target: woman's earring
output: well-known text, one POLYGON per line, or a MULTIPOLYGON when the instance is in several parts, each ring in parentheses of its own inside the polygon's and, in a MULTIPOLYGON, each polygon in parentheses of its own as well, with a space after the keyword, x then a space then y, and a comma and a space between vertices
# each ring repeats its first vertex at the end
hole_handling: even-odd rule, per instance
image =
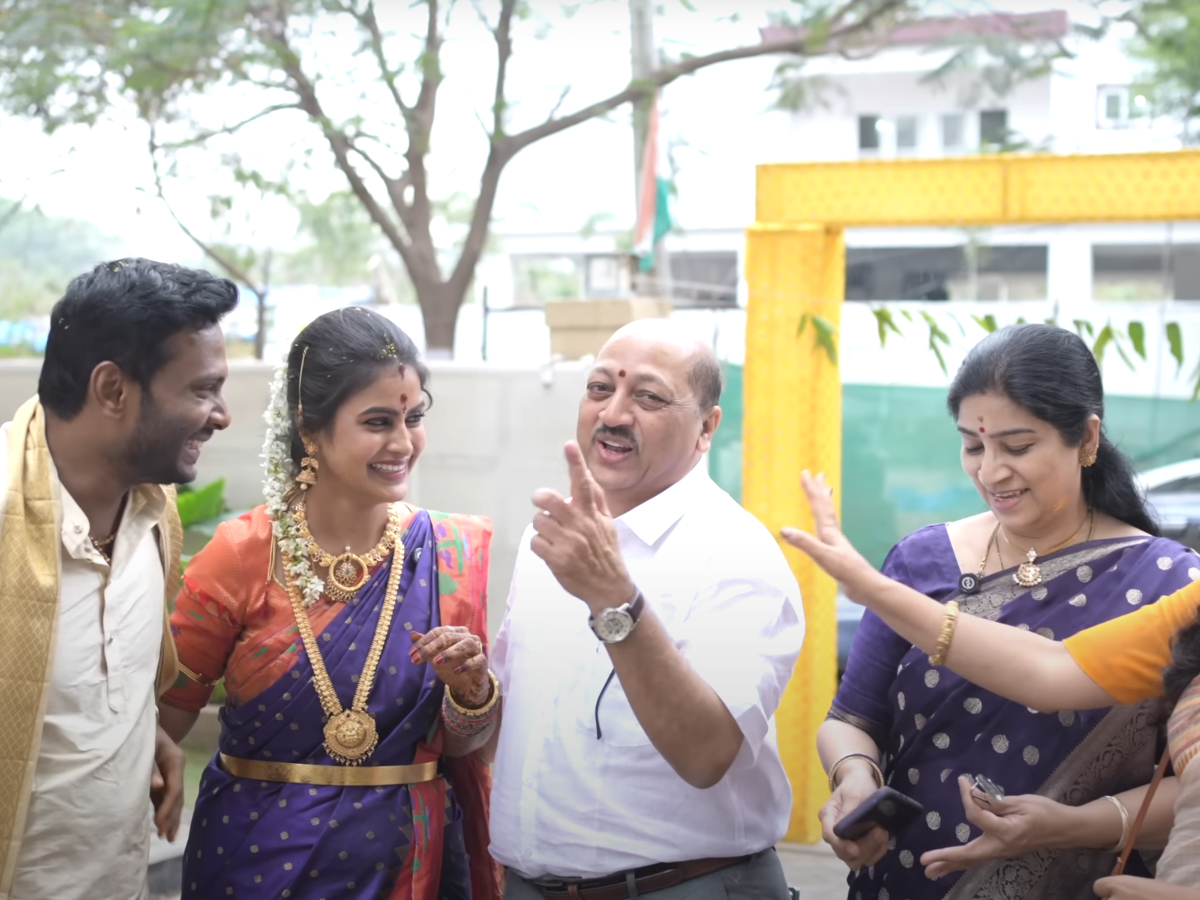
POLYGON ((317 471, 319 463, 316 458, 316 445, 311 439, 305 438, 303 442, 306 455, 302 460, 300 473, 296 476, 296 480, 300 485, 302 490, 306 490, 311 485, 317 483, 317 471))
POLYGON ((1086 468, 1094 465, 1097 459, 1097 450, 1093 448, 1081 450, 1080 455, 1080 463, 1082 467, 1086 468))

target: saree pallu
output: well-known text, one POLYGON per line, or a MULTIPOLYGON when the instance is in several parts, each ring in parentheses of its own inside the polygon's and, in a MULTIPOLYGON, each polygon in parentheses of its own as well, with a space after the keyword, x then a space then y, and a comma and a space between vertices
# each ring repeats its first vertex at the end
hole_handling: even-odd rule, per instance
MULTIPOLYGON (((254 781, 229 775, 215 756, 204 773, 184 860, 183 897, 192 900, 227 897, 356 898, 487 900, 498 896, 496 870, 486 854, 486 771, 479 759, 440 760, 442 774, 428 782, 412 785, 345 787, 254 781)), ((405 556, 394 617, 367 706, 379 731, 379 744, 363 768, 439 760, 442 740, 439 716, 444 687, 428 664, 412 664, 410 632, 424 633, 444 623, 482 627, 481 610, 449 603, 479 571, 486 573, 486 541, 463 527, 465 517, 437 517, 421 510, 412 518, 404 534, 405 556)), ((230 651, 231 702, 222 707, 219 753, 266 762, 335 765, 322 747, 324 714, 311 682, 313 670, 299 636, 281 588, 267 584, 270 620, 255 619, 254 637, 230 651)), ((379 566, 352 602, 320 610, 326 599, 313 606, 314 632, 342 705, 348 705, 363 668, 385 598, 390 561, 379 566)), ((197 605, 206 613, 212 635, 239 616, 222 605, 190 574, 176 612, 183 663, 196 662, 212 677, 212 656, 198 651, 197 605)), ((234 543, 241 559, 260 559, 265 573, 269 557, 252 551, 259 536, 242 528, 234 543)), ((195 689, 185 685, 166 701, 186 699, 195 689)))
MULTIPOLYGON (((1103 850, 1038 851, 1014 860, 997 861, 933 883, 926 879, 919 857, 930 849, 969 842, 981 835, 966 819, 956 779, 960 775, 985 774, 1011 794, 1037 793, 1072 806, 1147 783, 1154 769, 1159 712, 1157 701, 1105 710, 1042 714, 1018 705, 971 684, 944 667, 931 667, 926 654, 899 638, 878 621, 865 619, 851 655, 875 654, 874 664, 849 671, 831 714, 872 734, 883 752, 886 783, 922 803, 926 815, 892 840, 891 852, 874 867, 851 876, 851 898, 978 900, 1071 900, 1094 897, 1092 882, 1110 871, 1116 856, 1103 850), (864 691, 872 687, 886 704, 868 702, 864 691)), ((1169 594, 1187 581, 1186 548, 1164 539, 1136 538, 1089 542, 1038 560, 1045 583, 1029 590, 1014 584, 1011 568, 985 579, 978 594, 961 596, 957 588, 958 566, 944 526, 919 531, 897 546, 883 570, 940 601, 959 600, 962 613, 987 618, 1057 640, 1169 594)), ((1146 874, 1145 865, 1135 856, 1129 873, 1146 874)))

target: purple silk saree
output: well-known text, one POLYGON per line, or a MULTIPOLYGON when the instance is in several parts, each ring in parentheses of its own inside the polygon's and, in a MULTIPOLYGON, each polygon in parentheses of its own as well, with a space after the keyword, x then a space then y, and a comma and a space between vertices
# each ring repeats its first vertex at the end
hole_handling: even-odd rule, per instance
MULTIPOLYGON (((428 880, 433 873, 408 871, 434 860, 441 868, 432 880, 439 898, 470 898, 471 892, 461 813, 450 790, 434 791, 401 785, 378 787, 338 787, 251 781, 226 774, 216 757, 204 772, 186 851, 182 896, 188 900, 216 900, 227 897, 262 898, 386 898, 410 893, 405 885, 428 880), (432 796, 445 807, 434 812, 427 807, 432 796)), ((403 765, 432 758, 425 746, 438 721, 443 688, 430 667, 411 663, 409 632, 426 632, 439 624, 437 553, 429 513, 419 512, 404 535, 406 554, 396 610, 368 704, 381 738, 367 765, 403 765)), ((312 668, 298 635, 289 651, 298 654, 297 661, 278 681, 241 706, 224 705, 219 751, 231 756, 274 762, 334 765, 323 749, 323 712, 311 682, 312 668)), ((363 666, 384 600, 390 562, 376 570, 368 583, 318 636, 321 651, 342 704, 349 704, 363 666)))
MULTIPOLYGON (((849 900, 968 900, 1070 900, 1095 897, 1090 885, 1111 869, 1115 856, 1102 850, 1041 851, 930 882, 919 859, 926 850, 972 841, 980 832, 966 822, 956 778, 962 774, 985 774, 1011 794, 1037 793, 1074 806, 1148 782, 1156 759, 1157 703, 1082 712, 1038 713, 978 688, 943 667, 931 668, 927 656, 891 631, 879 618, 867 611, 858 630, 844 678, 830 714, 869 733, 883 752, 887 783, 923 804, 926 815, 893 839, 890 852, 876 865, 849 876, 849 900)), ((942 602, 957 598, 964 613, 989 618, 1057 640, 1150 603, 1186 585, 1189 550, 1170 540, 1134 538, 1087 542, 1039 559, 1044 582, 1033 590, 1017 587, 1010 568, 985 579, 980 592, 967 597, 958 593, 959 568, 944 525, 919 529, 895 547, 884 564, 884 573, 942 602)))

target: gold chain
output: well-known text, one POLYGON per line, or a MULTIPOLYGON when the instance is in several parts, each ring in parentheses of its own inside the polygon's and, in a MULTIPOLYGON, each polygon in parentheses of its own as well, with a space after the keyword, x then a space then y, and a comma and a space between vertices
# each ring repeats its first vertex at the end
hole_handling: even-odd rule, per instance
POLYGON ((400 541, 402 530, 399 504, 389 507, 388 521, 383 536, 373 549, 362 555, 354 554, 348 546, 343 553, 336 556, 324 550, 313 538, 307 522, 306 501, 302 498, 290 511, 299 537, 305 543, 307 555, 313 565, 325 568, 329 571, 325 593, 336 602, 348 602, 367 581, 370 569, 382 562, 400 541))
MULTIPOLYGON (((1078 528, 1065 540, 1039 554, 1034 547, 1025 552, 1031 563, 1039 556, 1047 556, 1070 544, 1090 522, 1094 529, 1094 510, 1089 509, 1088 517, 1083 520, 1078 528)), ((1002 530, 1002 535, 1007 543, 1014 549, 1020 550, 1002 530)), ((1089 528, 1088 540, 1090 540, 1092 532, 1089 528)))
POLYGON ((284 572, 293 613, 313 670, 313 685, 327 718, 325 748, 332 759, 346 765, 358 765, 370 756, 379 741, 374 719, 365 709, 374 682, 395 609, 405 554, 403 544, 398 541, 395 545, 383 604, 375 631, 350 709, 344 709, 338 697, 318 646, 304 602, 291 570, 295 561, 284 552, 284 572))

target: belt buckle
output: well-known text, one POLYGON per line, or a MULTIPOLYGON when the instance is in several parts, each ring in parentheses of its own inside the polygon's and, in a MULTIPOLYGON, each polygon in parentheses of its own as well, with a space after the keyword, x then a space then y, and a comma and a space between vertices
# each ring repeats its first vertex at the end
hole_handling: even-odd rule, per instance
POLYGON ((543 877, 530 880, 530 883, 541 890, 567 893, 571 886, 582 887, 585 879, 580 877, 562 878, 556 878, 543 877))

